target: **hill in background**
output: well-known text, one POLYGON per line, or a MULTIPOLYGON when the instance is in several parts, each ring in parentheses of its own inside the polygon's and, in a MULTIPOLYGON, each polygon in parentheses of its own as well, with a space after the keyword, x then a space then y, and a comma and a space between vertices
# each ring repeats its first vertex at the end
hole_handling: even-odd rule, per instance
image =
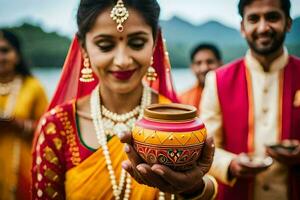
POLYGON ((61 36, 54 32, 50 33, 45 32, 38 26, 33 25, 26 23, 18 27, 12 27, 7 29, 15 33, 19 36, 22 43, 22 47, 24 54, 24 56, 30 66, 39 67, 62 67, 70 44, 71 42, 70 38, 65 37, 61 36))
MULTIPOLYGON (((167 46, 170 56, 172 67, 177 68, 183 68, 189 66, 189 55, 191 48, 200 42, 208 42, 216 44, 221 50, 223 57, 225 63, 244 55, 247 49, 247 44, 241 36, 238 30, 226 26, 216 21, 210 21, 197 26, 191 24, 177 17, 174 17, 169 20, 160 22, 162 27, 164 36, 167 41, 167 46)), ((29 62, 31 66, 46 67, 60 67, 62 66, 72 39, 61 36, 56 33, 46 33, 38 26, 36 26, 26 23, 18 27, 8 28, 17 34, 22 39, 25 57, 29 62)), ((287 34, 286 44, 290 53, 300 57, 300 41, 299 37, 300 33, 300 17, 293 20, 293 26, 291 32, 287 34)))
MULTIPOLYGON (((189 23, 177 17, 173 17, 173 18, 167 21, 161 21, 161 24, 164 36, 166 38, 173 68, 174 67, 185 67, 189 62, 189 54, 191 49, 197 44, 201 42, 209 42, 214 44, 218 46, 221 50, 223 57, 225 63, 229 62, 244 55, 247 49, 247 44, 245 40, 241 37, 239 30, 234 29, 226 26, 216 21, 210 21, 200 25, 196 26, 189 23)), ((287 34, 286 43, 289 53, 300 56, 300 41, 299 37, 300 33, 300 17, 293 20, 293 26, 291 32, 287 34)))

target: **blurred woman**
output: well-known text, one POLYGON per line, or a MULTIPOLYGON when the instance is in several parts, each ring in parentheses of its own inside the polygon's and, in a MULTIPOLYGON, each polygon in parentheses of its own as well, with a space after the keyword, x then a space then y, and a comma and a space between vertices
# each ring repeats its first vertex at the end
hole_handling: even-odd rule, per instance
POLYGON ((1 199, 30 199, 30 185, 31 147, 31 143, 37 120, 41 117, 47 106, 47 99, 45 93, 40 84, 32 75, 24 61, 19 40, 14 34, 6 30, 0 30, 0 173, 0 195, 1 199))

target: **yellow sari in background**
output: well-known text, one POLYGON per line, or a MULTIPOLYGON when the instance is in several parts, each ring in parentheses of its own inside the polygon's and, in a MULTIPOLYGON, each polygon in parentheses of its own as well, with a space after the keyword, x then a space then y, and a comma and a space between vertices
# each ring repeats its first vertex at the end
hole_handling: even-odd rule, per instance
MULTIPOLYGON (((9 200, 12 199, 30 199, 30 185, 31 175, 30 170, 32 162, 31 151, 31 140, 25 140, 19 136, 23 133, 18 133, 8 128, 0 130, 0 194, 1 199, 9 200)), ((24 119, 38 120, 45 110, 48 103, 46 95, 40 83, 34 77, 27 77, 23 79, 22 84, 13 109, 13 118, 24 119)), ((8 100, 8 95, 6 96, 0 96, 0 109, 4 110, 8 100)))

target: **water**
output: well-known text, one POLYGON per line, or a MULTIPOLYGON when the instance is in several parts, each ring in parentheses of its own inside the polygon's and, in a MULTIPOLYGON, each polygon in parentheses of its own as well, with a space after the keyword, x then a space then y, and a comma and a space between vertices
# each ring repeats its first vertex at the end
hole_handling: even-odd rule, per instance
MULTIPOLYGON (((40 80, 44 87, 46 91, 49 98, 49 100, 52 96, 55 90, 58 83, 60 77, 61 69, 51 68, 37 68, 33 70, 33 74, 40 80)), ((172 69, 173 83, 174 81, 175 88, 178 93, 179 93, 190 87, 194 84, 196 80, 190 69, 172 69)))

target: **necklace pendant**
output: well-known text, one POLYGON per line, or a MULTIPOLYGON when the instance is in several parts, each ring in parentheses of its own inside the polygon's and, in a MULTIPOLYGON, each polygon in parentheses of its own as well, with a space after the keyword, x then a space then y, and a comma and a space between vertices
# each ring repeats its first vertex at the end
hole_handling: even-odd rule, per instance
POLYGON ((126 124, 122 123, 117 123, 113 128, 114 133, 119 137, 122 133, 127 132, 131 131, 130 130, 130 129, 126 124))

